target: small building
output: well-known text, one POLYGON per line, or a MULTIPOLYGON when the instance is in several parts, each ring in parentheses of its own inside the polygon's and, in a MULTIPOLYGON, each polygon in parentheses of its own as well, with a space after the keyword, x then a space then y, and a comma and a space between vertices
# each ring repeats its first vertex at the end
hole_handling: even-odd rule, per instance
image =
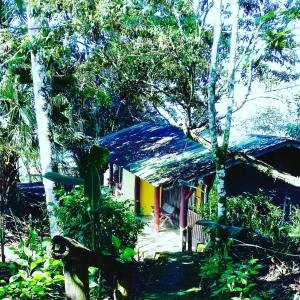
MULTIPOLYGON (((148 122, 144 122, 139 124, 108 135, 101 140, 101 145, 109 149, 110 153, 110 182, 117 186, 122 197, 135 200, 135 212, 142 215, 150 215, 154 212, 155 227, 159 231, 161 210, 165 203, 173 207, 172 221, 184 229, 188 224, 188 214, 193 215, 189 207, 201 205, 201 202, 205 201, 207 193, 211 187, 214 179, 214 164, 211 152, 203 146, 187 138, 181 130, 169 125, 156 125, 148 122)), ((300 176, 300 142, 282 137, 251 134, 230 140, 230 150, 249 154, 262 160, 283 171, 289 172, 296 176, 300 176)), ((287 197, 293 204, 300 204, 300 189, 291 186, 278 180, 277 181, 237 161, 228 160, 227 165, 228 183, 227 187, 228 195, 236 195, 246 192, 257 193, 261 190, 273 193, 275 201, 280 205, 287 197)))

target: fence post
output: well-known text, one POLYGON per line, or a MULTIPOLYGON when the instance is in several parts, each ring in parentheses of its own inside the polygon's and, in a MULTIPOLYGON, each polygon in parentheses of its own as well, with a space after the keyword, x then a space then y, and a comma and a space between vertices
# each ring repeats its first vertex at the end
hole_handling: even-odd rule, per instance
POLYGON ((187 240, 188 250, 186 251, 191 252, 192 252, 192 226, 188 226, 187 229, 187 240))
POLYGON ((186 252, 186 244, 187 234, 187 230, 186 228, 182 230, 182 252, 186 252))

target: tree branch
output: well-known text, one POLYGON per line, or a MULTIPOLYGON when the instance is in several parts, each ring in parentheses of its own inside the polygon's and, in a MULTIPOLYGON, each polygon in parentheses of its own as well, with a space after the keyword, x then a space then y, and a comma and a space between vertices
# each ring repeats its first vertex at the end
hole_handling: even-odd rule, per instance
POLYGON ((192 139, 198 143, 202 145, 208 149, 208 150, 212 150, 212 146, 209 140, 206 139, 200 135, 199 134, 201 130, 198 128, 190 130, 190 134, 192 139))
POLYGON ((300 187, 300 177, 298 177, 288 174, 288 173, 276 170, 274 167, 264 162, 244 153, 231 153, 230 155, 236 160, 242 161, 243 162, 261 172, 269 176, 270 176, 276 180, 278 179, 284 182, 296 187, 300 187))

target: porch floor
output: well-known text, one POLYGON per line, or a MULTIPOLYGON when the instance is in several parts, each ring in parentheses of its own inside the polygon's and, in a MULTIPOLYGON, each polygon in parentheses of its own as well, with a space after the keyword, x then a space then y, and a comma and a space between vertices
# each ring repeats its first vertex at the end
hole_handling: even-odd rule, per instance
POLYGON ((143 220, 146 224, 144 229, 142 233, 138 237, 138 241, 136 247, 137 259, 142 260, 146 258, 155 258, 156 254, 163 252, 181 252, 181 241, 180 232, 179 228, 171 227, 170 223, 165 223, 163 227, 162 226, 159 232, 154 231, 153 217, 143 217, 143 220))

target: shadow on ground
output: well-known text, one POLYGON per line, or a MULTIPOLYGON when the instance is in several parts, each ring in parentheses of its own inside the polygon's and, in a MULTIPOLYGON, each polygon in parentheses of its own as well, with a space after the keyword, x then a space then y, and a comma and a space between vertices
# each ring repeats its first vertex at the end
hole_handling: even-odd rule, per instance
POLYGON ((195 299, 199 299, 199 276, 200 264, 203 259, 203 254, 197 253, 183 253, 180 252, 176 253, 160 253, 156 261, 150 260, 146 262, 146 266, 141 275, 139 290, 143 292, 136 298, 139 299, 195 299))

